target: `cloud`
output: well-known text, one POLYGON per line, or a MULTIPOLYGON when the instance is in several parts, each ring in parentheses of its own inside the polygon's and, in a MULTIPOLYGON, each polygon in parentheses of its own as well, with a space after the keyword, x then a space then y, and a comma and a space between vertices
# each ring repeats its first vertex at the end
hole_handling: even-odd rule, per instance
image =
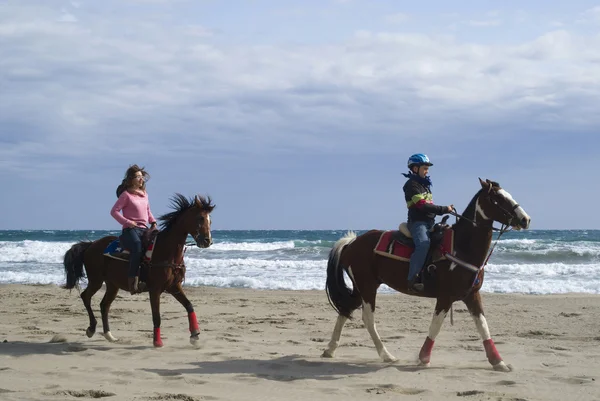
POLYGON ((592 8, 588 9, 582 14, 583 18, 589 21, 600 22, 600 6, 597 6, 592 8))
POLYGON ((467 23, 468 25, 478 27, 485 27, 498 26, 503 22, 499 19, 486 19, 484 20, 469 20, 467 23))
POLYGON ((58 22, 65 22, 69 23, 76 22, 78 21, 77 17, 63 9, 62 14, 58 19, 58 22))
POLYGON ((113 15, 110 19, 78 9, 85 24, 57 23, 57 12, 48 6, 0 5, 0 15, 12 16, 0 21, 0 46, 5 54, 0 60, 0 128, 2 135, 1 159, 3 171, 24 173, 31 160, 46 160, 49 169, 59 169, 74 161, 91 162, 133 151, 122 144, 135 144, 135 152, 152 152, 169 157, 193 157, 195 153, 292 151, 358 154, 381 151, 373 137, 393 143, 423 135, 433 141, 473 138, 481 132, 508 131, 504 135, 517 135, 518 130, 539 134, 564 131, 595 132, 600 118, 593 106, 600 100, 597 64, 600 59, 600 37, 579 36, 565 30, 551 31, 533 40, 514 45, 486 45, 449 36, 361 31, 338 42, 289 45, 238 44, 211 34, 213 28, 184 24, 172 18, 143 18, 134 14, 113 15))
POLYGON ((394 14, 388 15, 384 17, 384 21, 387 23, 392 24, 401 24, 407 22, 410 18, 408 14, 402 13, 396 13, 394 14))

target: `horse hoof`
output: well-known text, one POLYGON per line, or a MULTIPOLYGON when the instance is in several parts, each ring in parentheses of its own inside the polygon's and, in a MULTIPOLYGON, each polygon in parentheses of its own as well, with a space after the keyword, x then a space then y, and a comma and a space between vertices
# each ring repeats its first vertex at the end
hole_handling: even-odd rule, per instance
POLYGON ((505 372, 510 372, 513 370, 512 366, 508 365, 507 365, 502 361, 501 361, 495 365, 493 365, 493 369, 496 371, 505 372))
POLYGON ((382 357, 383 362, 390 363, 396 362, 397 360, 398 359, 393 356, 390 355, 383 358, 382 357))
POLYGON ((430 362, 426 362, 420 361, 419 362, 418 366, 420 367, 429 368, 430 366, 430 362))
POLYGON ((113 336, 109 330, 109 332, 103 333, 104 338, 110 342, 116 342, 119 340, 113 336))
POLYGON ((328 350, 326 350, 322 353, 321 357, 324 358, 332 358, 334 357, 333 353, 328 350))
POLYGON ((92 338, 95 333, 95 330, 94 330, 89 327, 86 330, 86 334, 88 338, 92 338))
POLYGON ((197 333, 196 335, 192 335, 190 338, 190 344, 196 348, 198 348, 202 347, 202 342, 201 344, 199 336, 197 333))
POLYGON ((155 348, 159 348, 163 347, 164 344, 163 344, 162 340, 158 339, 160 340, 155 340, 153 344, 155 348))

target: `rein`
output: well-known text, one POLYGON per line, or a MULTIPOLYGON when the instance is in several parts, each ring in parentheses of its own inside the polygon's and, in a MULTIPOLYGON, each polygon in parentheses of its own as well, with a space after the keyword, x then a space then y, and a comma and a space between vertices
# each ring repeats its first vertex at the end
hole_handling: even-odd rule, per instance
MULTIPOLYGON (((475 227, 479 227, 479 226, 475 221, 468 218, 456 212, 449 212, 449 214, 454 216, 458 219, 463 219, 469 222, 475 226, 475 227)), ((492 226, 492 230, 494 231, 498 231, 500 232, 499 236, 500 235, 505 232, 511 230, 507 230, 504 228, 505 224, 504 226, 503 224, 503 228, 497 228, 492 226)), ((515 208, 519 207, 518 203, 515 208)), ((501 209, 504 211, 503 207, 501 209)), ((508 225, 505 226, 508 227, 508 225)))
MULTIPOLYGON (((182 263, 152 263, 151 261, 147 263, 148 267, 150 268, 157 267, 161 267, 166 268, 170 267, 174 269, 185 269, 185 264, 183 261, 183 257, 182 258, 182 263)), ((185 253, 189 247, 195 246, 197 244, 194 242, 188 242, 183 245, 183 253, 182 257, 185 253)))

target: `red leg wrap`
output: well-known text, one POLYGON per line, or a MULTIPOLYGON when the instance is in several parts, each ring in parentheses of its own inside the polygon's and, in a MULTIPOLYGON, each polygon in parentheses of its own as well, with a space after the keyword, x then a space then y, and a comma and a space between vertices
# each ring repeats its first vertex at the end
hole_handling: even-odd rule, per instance
POLYGON ((420 351, 419 356, 420 361, 424 364, 426 364, 430 362, 431 353, 434 345, 434 340, 433 340, 428 337, 427 337, 420 351))

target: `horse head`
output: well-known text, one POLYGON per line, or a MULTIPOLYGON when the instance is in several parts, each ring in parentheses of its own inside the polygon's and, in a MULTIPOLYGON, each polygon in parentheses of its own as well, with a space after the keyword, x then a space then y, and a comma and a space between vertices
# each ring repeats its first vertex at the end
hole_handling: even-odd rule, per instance
POLYGON ((187 211, 190 216, 186 219, 186 229, 193 238, 199 248, 208 248, 213 242, 211 232, 211 219, 210 214, 216 206, 212 202, 210 197, 204 197, 197 195, 194 199, 194 206, 187 211))
POLYGON ((171 200, 174 211, 159 217, 164 233, 173 230, 179 233, 192 236, 198 247, 203 248, 207 248, 212 244, 211 225, 211 219, 210 214, 215 207, 210 197, 205 197, 198 195, 191 200, 180 194, 176 194, 171 200))
POLYGON ((484 182, 481 178, 479 179, 482 189, 477 200, 475 215, 476 220, 482 219, 495 221, 518 230, 523 229, 529 229, 531 218, 519 204, 514 199, 511 194, 505 190, 496 182, 486 179, 484 182))

